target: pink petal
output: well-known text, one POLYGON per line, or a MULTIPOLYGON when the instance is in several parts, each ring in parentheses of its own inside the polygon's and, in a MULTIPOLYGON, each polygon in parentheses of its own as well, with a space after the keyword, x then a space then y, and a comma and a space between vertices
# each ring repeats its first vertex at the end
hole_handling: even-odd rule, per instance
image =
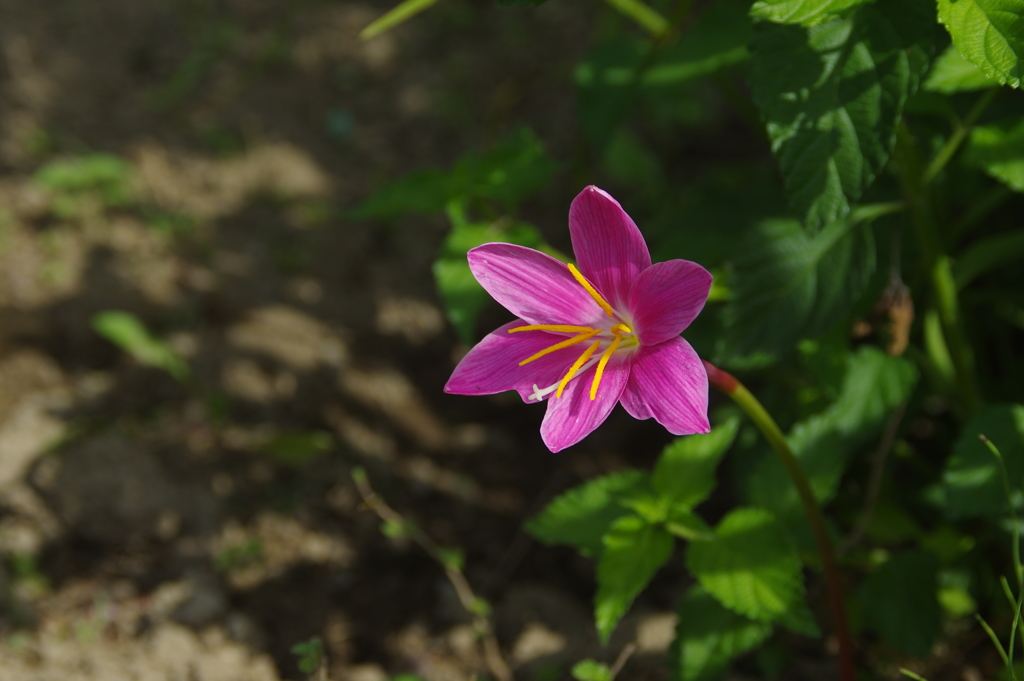
POLYGON ((590 368, 572 380, 567 386, 561 397, 553 397, 548 400, 548 408, 541 426, 541 436, 546 446, 553 452, 558 452, 580 441, 605 421, 617 402, 629 378, 630 366, 628 359, 613 358, 605 368, 595 401, 589 397, 596 366, 590 368))
POLYGON ((508 243, 488 243, 470 250, 467 255, 470 268, 476 279, 490 295, 513 314, 533 324, 555 324, 588 325, 606 315, 580 284, 575 280, 565 264, 536 250, 508 243))
POLYGON ((645 242, 636 225, 616 200, 604 191, 593 186, 587 186, 572 202, 569 214, 569 227, 574 251, 580 272, 590 280, 614 308, 624 310, 632 283, 637 276, 651 265, 651 258, 645 242))
POLYGON ((527 403, 538 402, 527 398, 533 393, 533 384, 543 388, 558 382, 586 346, 582 344, 556 351, 520 367, 519 362, 541 350, 564 340, 566 336, 539 331, 508 333, 509 329, 525 325, 525 321, 517 320, 500 327, 486 336, 460 361, 444 388, 445 393, 467 395, 480 395, 493 394, 516 389, 527 403))
POLYGON ((693 321, 703 308, 711 287, 712 275, 700 265, 687 260, 672 260, 657 263, 641 273, 633 283, 629 299, 629 307, 639 340, 644 345, 656 345, 678 336, 693 321))
POLYGON ((641 419, 641 414, 648 414, 674 435, 682 435, 711 432, 707 415, 708 401, 708 378, 701 361, 689 343, 679 336, 657 345, 644 346, 634 355, 628 381, 620 400, 628 412, 641 419))

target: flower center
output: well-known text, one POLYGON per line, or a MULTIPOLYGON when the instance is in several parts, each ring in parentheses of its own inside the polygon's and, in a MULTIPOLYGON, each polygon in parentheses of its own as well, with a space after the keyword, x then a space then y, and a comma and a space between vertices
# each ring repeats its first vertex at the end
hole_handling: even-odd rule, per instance
POLYGON ((573 325, 543 324, 526 325, 509 329, 509 333, 529 331, 542 331, 573 335, 538 352, 519 362, 520 367, 556 351, 593 340, 571 366, 558 383, 541 390, 535 385, 531 398, 539 400, 554 391, 556 398, 561 397, 565 388, 572 379, 596 363, 597 367, 590 389, 590 400, 596 399, 599 385, 605 369, 613 354, 620 349, 631 349, 639 343, 631 328, 620 320, 611 306, 573 265, 569 263, 568 268, 576 280, 605 312, 613 323, 609 326, 600 325, 596 327, 573 325), (594 356, 600 348, 603 342, 608 344, 598 357, 594 356))

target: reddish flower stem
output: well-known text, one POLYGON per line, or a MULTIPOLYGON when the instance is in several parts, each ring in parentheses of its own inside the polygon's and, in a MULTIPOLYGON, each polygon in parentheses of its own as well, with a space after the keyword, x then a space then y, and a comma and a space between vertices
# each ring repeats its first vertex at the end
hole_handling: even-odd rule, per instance
POLYGON ((856 680, 852 640, 850 636, 841 579, 833 548, 822 513, 805 474, 776 423, 756 398, 732 375, 704 361, 710 383, 730 396, 742 408, 758 427, 780 459, 796 487, 815 536, 825 579, 832 622, 839 648, 840 681, 852 681, 856 680))

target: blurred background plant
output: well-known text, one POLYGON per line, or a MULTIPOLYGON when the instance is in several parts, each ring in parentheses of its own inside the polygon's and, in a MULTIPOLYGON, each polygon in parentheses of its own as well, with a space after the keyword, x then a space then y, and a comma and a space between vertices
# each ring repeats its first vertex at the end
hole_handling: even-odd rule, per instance
POLYGON ((536 428, 543 411, 506 394, 477 400, 440 394, 454 363, 482 333, 508 320, 471 278, 464 253, 484 241, 511 241, 568 260, 567 205, 586 183, 607 188, 639 224, 656 259, 695 259, 716 275, 711 299, 686 336, 703 357, 739 376, 779 423, 825 514, 839 558, 859 672, 875 678, 984 679, 1024 675, 1019 662, 1019 508, 1024 501, 1023 233, 1018 222, 1024 188, 1024 103, 1017 90, 1024 47, 1024 8, 1007 0, 758 0, 616 0, 607 4, 432 2, 358 4, 332 0, 103 2, 0 3, 0 668, 7 680, 127 678, 143 667, 155 679, 469 679, 488 673, 485 633, 516 679, 834 679, 837 648, 813 537, 786 472, 751 423, 721 396, 712 398, 712 434, 675 440, 656 425, 616 414, 592 437, 556 458, 543 449, 536 428), (358 466, 392 507, 435 546, 454 547, 432 561, 405 526, 378 525, 351 479, 358 466), (445 570, 456 570, 488 608, 465 608, 445 570))

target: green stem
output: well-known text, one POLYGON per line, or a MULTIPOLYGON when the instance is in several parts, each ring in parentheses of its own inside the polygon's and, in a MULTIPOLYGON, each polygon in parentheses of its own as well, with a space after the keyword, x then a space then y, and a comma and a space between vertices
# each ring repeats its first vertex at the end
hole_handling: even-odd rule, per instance
POLYGON ((816 541, 825 579, 832 622, 839 647, 840 681, 856 681, 852 641, 846 616, 841 577, 833 548, 822 513, 809 482, 783 433, 770 415, 756 398, 736 378, 705 361, 704 364, 711 384, 727 393, 744 411, 761 431, 780 460, 796 487, 816 541))
POLYGON ((921 180, 924 185, 930 184, 952 158, 963 143, 977 119, 989 105, 1000 89, 992 88, 978 100, 963 120, 957 123, 952 134, 943 147, 936 155, 923 173, 921 180))

